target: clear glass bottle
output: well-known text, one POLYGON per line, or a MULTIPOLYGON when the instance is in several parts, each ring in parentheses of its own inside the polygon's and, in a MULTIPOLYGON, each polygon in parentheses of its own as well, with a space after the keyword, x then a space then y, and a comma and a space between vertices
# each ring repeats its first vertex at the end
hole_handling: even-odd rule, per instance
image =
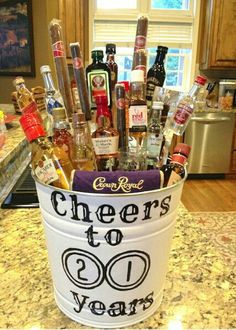
POLYGON ((185 167, 189 153, 190 153, 191 147, 186 144, 182 143, 178 143, 174 149, 173 154, 171 158, 170 163, 163 165, 160 170, 163 172, 164 176, 163 187, 171 186, 181 180, 185 175, 185 167))
POLYGON ((141 70, 131 70, 130 94, 129 120, 129 143, 130 147, 141 147, 146 136, 147 126, 147 108, 145 95, 144 72, 141 70))
POLYGON ((114 44, 106 44, 106 53, 107 57, 106 60, 106 64, 110 70, 111 72, 111 90, 114 91, 115 87, 116 82, 117 84, 118 70, 118 66, 116 62, 115 63, 116 45, 114 44))
POLYGON ((50 184, 58 188, 69 189, 70 187, 70 183, 71 171, 74 169, 70 161, 66 152, 61 148, 51 143, 46 136, 45 131, 39 118, 36 113, 29 113, 21 116, 20 123, 31 146, 31 161, 32 169, 35 175, 41 183, 50 184))
POLYGON ((71 133, 70 132, 70 125, 67 119, 66 115, 65 108, 61 107, 63 108, 54 108, 52 111, 53 120, 54 122, 53 135, 52 139, 53 143, 61 148, 67 153, 69 158, 71 157, 71 153, 73 142, 73 138, 71 133))
POLYGON ((160 102, 154 101, 152 105, 150 120, 147 129, 147 140, 146 144, 147 152, 147 169, 153 169, 158 167, 164 142, 163 128, 160 121, 161 115, 161 113, 163 109, 163 102, 160 102))
POLYGON ((157 53, 156 58, 154 63, 148 71, 147 75, 146 88, 146 96, 148 108, 152 108, 151 107, 154 91, 156 86, 158 86, 162 87, 164 83, 166 75, 164 64, 164 62, 166 55, 168 51, 168 48, 163 46, 158 46, 157 49, 157 53))
POLYGON ((206 79, 205 77, 201 76, 197 76, 189 92, 181 97, 177 104, 176 108, 169 120, 168 123, 168 127, 166 124, 165 130, 171 130, 174 134, 178 135, 182 135, 183 134, 192 115, 194 108, 194 101, 201 87, 205 85, 206 79))
POLYGON ((63 99, 59 91, 55 88, 51 72, 50 66, 48 65, 44 65, 40 67, 40 71, 42 75, 44 83, 46 94, 46 98, 47 110, 49 114, 52 114, 52 109, 55 108, 59 108, 64 107, 64 104, 63 99))
POLYGON ((86 71, 86 75, 91 109, 96 109, 96 96, 101 95, 107 95, 108 102, 108 106, 111 110, 112 105, 112 101, 111 80, 111 72, 107 65, 103 61, 104 54, 102 50, 92 50, 92 60, 93 60, 91 64, 87 66, 86 71))
POLYGON ((113 171, 117 169, 118 163, 118 147, 119 135, 118 131, 111 127, 111 123, 109 114, 109 110, 107 102, 107 95, 96 96, 97 112, 97 129, 92 134, 92 140, 95 152, 97 167, 98 171, 113 171))
POLYGON ((95 156, 91 137, 89 129, 88 124, 85 119, 85 113, 74 113, 72 117, 73 135, 73 139, 74 141, 71 152, 72 152, 71 157, 74 167, 79 170, 88 171, 93 171, 97 169, 96 164, 95 156))

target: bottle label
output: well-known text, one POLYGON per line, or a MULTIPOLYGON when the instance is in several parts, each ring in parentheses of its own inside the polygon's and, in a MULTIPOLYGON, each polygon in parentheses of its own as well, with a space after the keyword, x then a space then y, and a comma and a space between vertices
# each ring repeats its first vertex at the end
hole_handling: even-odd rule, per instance
POLYGON ((149 77, 147 80, 146 96, 151 98, 152 99, 154 91, 156 86, 160 86, 161 85, 158 79, 154 77, 149 77))
POLYGON ((97 155, 108 155, 117 153, 118 149, 118 145, 119 137, 117 136, 113 136, 115 137, 109 137, 93 138, 92 140, 96 156, 97 155))
POLYGON ((171 174, 168 181, 167 186, 170 186, 176 183, 182 179, 181 176, 174 171, 172 169, 171 174))
POLYGON ((147 106, 145 105, 138 105, 134 106, 130 106, 129 111, 129 131, 137 132, 141 132, 146 131, 147 127, 147 106))
POLYGON ((60 57, 64 57, 65 55, 64 46, 63 41, 57 41, 56 43, 52 44, 53 57, 55 58, 60 57))
POLYGON ((91 107, 96 107, 95 96, 101 94, 106 94, 108 99, 108 106, 110 105, 110 101, 109 82, 109 78, 108 73, 107 71, 99 70, 93 70, 87 74, 88 84, 88 90, 90 101, 91 107))
POLYGON ((38 164, 38 165, 35 169, 35 174, 40 181, 46 184, 49 184, 55 181, 59 178, 55 167, 53 161, 50 159, 43 160, 41 160, 38 164))
POLYGON ((163 138, 163 134, 159 134, 158 136, 155 134, 150 134, 147 139, 147 146, 148 156, 151 157, 159 157, 161 149, 163 138))
POLYGON ((176 124, 183 125, 186 123, 188 119, 191 115, 193 111, 189 104, 183 103, 179 103, 173 118, 176 124))
POLYGON ((48 102, 47 105, 47 109, 50 115, 51 113, 52 115, 52 110, 55 108, 59 108, 63 107, 63 105, 52 97, 48 99, 47 102, 48 102))
POLYGON ((137 35, 135 39, 135 44, 134 51, 137 51, 139 49, 144 49, 146 44, 146 37, 142 35, 137 35))
POLYGON ((25 114, 33 113, 37 111, 37 106, 36 102, 32 101, 34 102, 32 102, 28 105, 26 107, 22 108, 22 113, 25 114))

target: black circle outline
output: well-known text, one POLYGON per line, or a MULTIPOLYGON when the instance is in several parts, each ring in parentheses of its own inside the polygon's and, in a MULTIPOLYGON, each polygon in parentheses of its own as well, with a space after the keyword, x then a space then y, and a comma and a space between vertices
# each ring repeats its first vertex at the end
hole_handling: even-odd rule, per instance
POLYGON ((116 255, 116 256, 110 259, 105 268, 105 272, 106 280, 111 287, 117 290, 124 291, 126 291, 134 289, 139 286, 143 282, 147 275, 150 268, 151 262, 149 254, 143 251, 135 250, 129 250, 116 255), (143 273, 138 280, 131 285, 121 285, 116 283, 113 279, 111 275, 111 270, 115 262, 119 261, 119 260, 128 257, 126 256, 131 256, 134 255, 140 257, 144 262, 144 269, 143 273))
POLYGON ((104 281, 105 275, 104 277, 105 269, 105 268, 101 261, 96 256, 89 252, 81 249, 71 248, 67 248, 63 253, 61 259, 63 268, 66 275, 71 282, 75 285, 80 288, 87 289, 92 289, 100 285, 104 281), (98 279, 91 283, 84 283, 82 284, 74 279, 74 278, 71 274, 68 268, 68 264, 67 262, 69 257, 74 254, 76 254, 84 256, 93 261, 96 266, 98 270, 98 279))

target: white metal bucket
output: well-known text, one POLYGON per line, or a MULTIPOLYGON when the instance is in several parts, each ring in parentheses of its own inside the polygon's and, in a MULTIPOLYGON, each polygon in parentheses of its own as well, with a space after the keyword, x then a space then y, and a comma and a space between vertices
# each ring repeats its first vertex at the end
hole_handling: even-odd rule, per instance
POLYGON ((45 231, 56 302, 59 308, 71 319, 88 326, 113 328, 131 325, 140 321, 153 314, 161 303, 168 263, 168 259, 174 228, 177 210, 182 191, 184 180, 170 187, 158 190, 128 194, 93 194, 68 191, 41 184, 36 179, 36 184, 45 231))

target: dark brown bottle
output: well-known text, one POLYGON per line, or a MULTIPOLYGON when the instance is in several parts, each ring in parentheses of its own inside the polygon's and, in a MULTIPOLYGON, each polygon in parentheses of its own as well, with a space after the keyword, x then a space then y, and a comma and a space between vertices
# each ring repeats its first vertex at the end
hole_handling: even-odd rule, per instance
POLYGON ((191 147, 186 144, 182 143, 178 143, 174 149, 172 157, 170 163, 163 165, 160 170, 164 173, 164 178, 163 187, 171 186, 181 180, 185 175, 185 167, 187 159, 191 149, 191 147))
POLYGON ((104 54, 102 50, 92 50, 92 58, 93 62, 87 66, 86 70, 86 74, 88 89, 90 103, 91 109, 96 109, 96 97, 99 95, 107 95, 108 102, 108 106, 111 110, 112 104, 111 81, 111 71, 108 67, 103 61, 104 54))
POLYGON ((146 92, 146 96, 148 107, 150 107, 152 102, 153 96, 154 91, 156 86, 158 86, 162 87, 164 83, 166 75, 164 64, 165 57, 169 48, 162 46, 158 46, 157 49, 157 53, 155 61, 151 68, 148 71, 147 76, 147 80, 146 85, 147 83, 146 92))
POLYGON ((118 66, 116 62, 115 63, 116 45, 114 44, 106 44, 106 53, 107 57, 106 60, 106 64, 110 70, 111 72, 111 90, 114 91, 115 87, 116 82, 117 84, 118 70, 118 66))

